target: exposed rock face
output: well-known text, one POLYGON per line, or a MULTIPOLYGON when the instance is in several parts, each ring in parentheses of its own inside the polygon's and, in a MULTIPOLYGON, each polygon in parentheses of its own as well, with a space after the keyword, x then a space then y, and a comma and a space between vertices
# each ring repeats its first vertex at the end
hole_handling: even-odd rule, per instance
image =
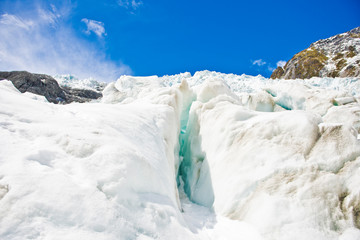
POLYGON ((360 26, 350 31, 326 39, 320 40, 310 45, 310 47, 294 55, 292 59, 288 61, 284 67, 279 67, 272 73, 271 78, 294 79, 296 78, 305 79, 313 77, 360 77, 360 26))
POLYGON ((272 79, 277 79, 282 78, 280 77, 284 74, 284 70, 282 66, 281 68, 280 66, 276 68, 273 72, 271 76, 272 79))
POLYGON ((101 93, 90 90, 74 89, 67 87, 65 88, 61 88, 55 79, 50 76, 43 74, 34 74, 24 71, 14 71, 12 72, 0 72, 0 80, 6 79, 11 81, 18 90, 23 93, 28 92, 44 96, 49 102, 56 103, 86 102, 95 99, 102 97, 101 93))
POLYGON ((96 92, 91 90, 83 89, 78 89, 67 87, 63 87, 62 89, 64 90, 66 97, 66 102, 79 102, 81 103, 90 101, 94 99, 97 99, 102 97, 102 95, 100 92, 96 92))
POLYGON ((6 79, 10 80, 17 89, 22 93, 26 92, 30 92, 35 94, 44 96, 49 102, 58 103, 60 99, 66 99, 65 93, 59 86, 57 82, 51 77, 47 75, 41 74, 33 74, 28 72, 22 71, 16 71, 12 72, 0 72, 0 79, 6 79))

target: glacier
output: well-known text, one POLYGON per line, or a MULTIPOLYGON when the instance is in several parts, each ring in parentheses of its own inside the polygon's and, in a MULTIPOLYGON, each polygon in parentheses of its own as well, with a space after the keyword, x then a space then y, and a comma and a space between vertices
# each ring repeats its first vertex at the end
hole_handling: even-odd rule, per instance
POLYGON ((160 77, 156 76, 141 77, 121 76, 117 81, 106 84, 98 83, 92 79, 80 81, 69 75, 58 76, 64 85, 97 90, 102 89, 103 98, 92 102, 63 105, 48 103, 44 97, 28 93, 21 94, 8 80, 0 81, 0 219, 0 239, 267 239, 329 239, 354 240, 360 238, 360 80, 356 78, 314 78, 307 80, 272 80, 260 76, 237 75, 205 71, 160 77))

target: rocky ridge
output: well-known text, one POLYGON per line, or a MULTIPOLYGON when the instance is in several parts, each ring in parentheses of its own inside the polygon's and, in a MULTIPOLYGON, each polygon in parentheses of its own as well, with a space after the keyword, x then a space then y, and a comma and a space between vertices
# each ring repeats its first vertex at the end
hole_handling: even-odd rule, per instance
POLYGON ((311 44, 310 47, 296 54, 288 61, 284 67, 279 67, 275 69, 271 76, 272 79, 280 78, 283 79, 307 79, 313 77, 360 77, 360 26, 347 32, 325 39, 323 39, 311 44))
POLYGON ((52 77, 48 75, 42 74, 35 74, 24 71, 13 71, 11 72, 0 72, 0 80, 6 79, 11 81, 16 88, 22 93, 28 92, 43 96, 50 102, 57 104, 58 103, 63 103, 67 104, 73 102, 78 102, 82 103, 103 97, 101 91, 95 91, 87 89, 79 89, 68 87, 63 87, 59 86, 58 82, 52 77))

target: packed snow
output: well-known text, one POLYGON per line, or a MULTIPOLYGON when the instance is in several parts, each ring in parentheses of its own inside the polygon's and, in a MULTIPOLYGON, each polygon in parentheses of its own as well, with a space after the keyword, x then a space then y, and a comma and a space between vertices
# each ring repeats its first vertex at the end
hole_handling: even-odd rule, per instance
POLYGON ((63 84, 71 87, 95 89, 99 86, 105 87, 102 99, 89 103, 58 105, 48 103, 44 97, 28 93, 22 94, 7 80, 0 81, 0 212, 0 239, 218 239, 262 239, 267 240, 326 239, 355 240, 360 238, 360 80, 356 78, 315 78, 308 80, 272 80, 259 76, 237 75, 203 71, 192 75, 188 73, 159 77, 155 76, 145 77, 122 76, 115 82, 103 85, 94 81, 78 81, 70 76, 62 76, 63 84))

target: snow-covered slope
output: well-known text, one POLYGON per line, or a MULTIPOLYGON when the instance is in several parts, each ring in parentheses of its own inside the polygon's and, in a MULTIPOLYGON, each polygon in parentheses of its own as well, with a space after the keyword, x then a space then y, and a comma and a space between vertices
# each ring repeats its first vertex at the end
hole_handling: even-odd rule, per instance
POLYGON ((60 86, 65 87, 69 87, 77 89, 85 89, 97 91, 101 91, 105 88, 106 84, 107 83, 96 81, 97 80, 91 78, 85 79, 78 79, 77 77, 70 75, 57 75, 53 77, 58 82, 60 86))
POLYGON ((188 73, 161 77, 139 77, 123 76, 117 81, 106 86, 101 102, 63 105, 54 105, 35 95, 19 93, 9 81, 0 81, 0 210, 0 239, 334 239, 351 240, 360 239, 360 143, 358 137, 360 130, 360 81, 355 78, 320 78, 308 80, 271 80, 258 76, 237 75, 203 71, 192 76, 188 73))

